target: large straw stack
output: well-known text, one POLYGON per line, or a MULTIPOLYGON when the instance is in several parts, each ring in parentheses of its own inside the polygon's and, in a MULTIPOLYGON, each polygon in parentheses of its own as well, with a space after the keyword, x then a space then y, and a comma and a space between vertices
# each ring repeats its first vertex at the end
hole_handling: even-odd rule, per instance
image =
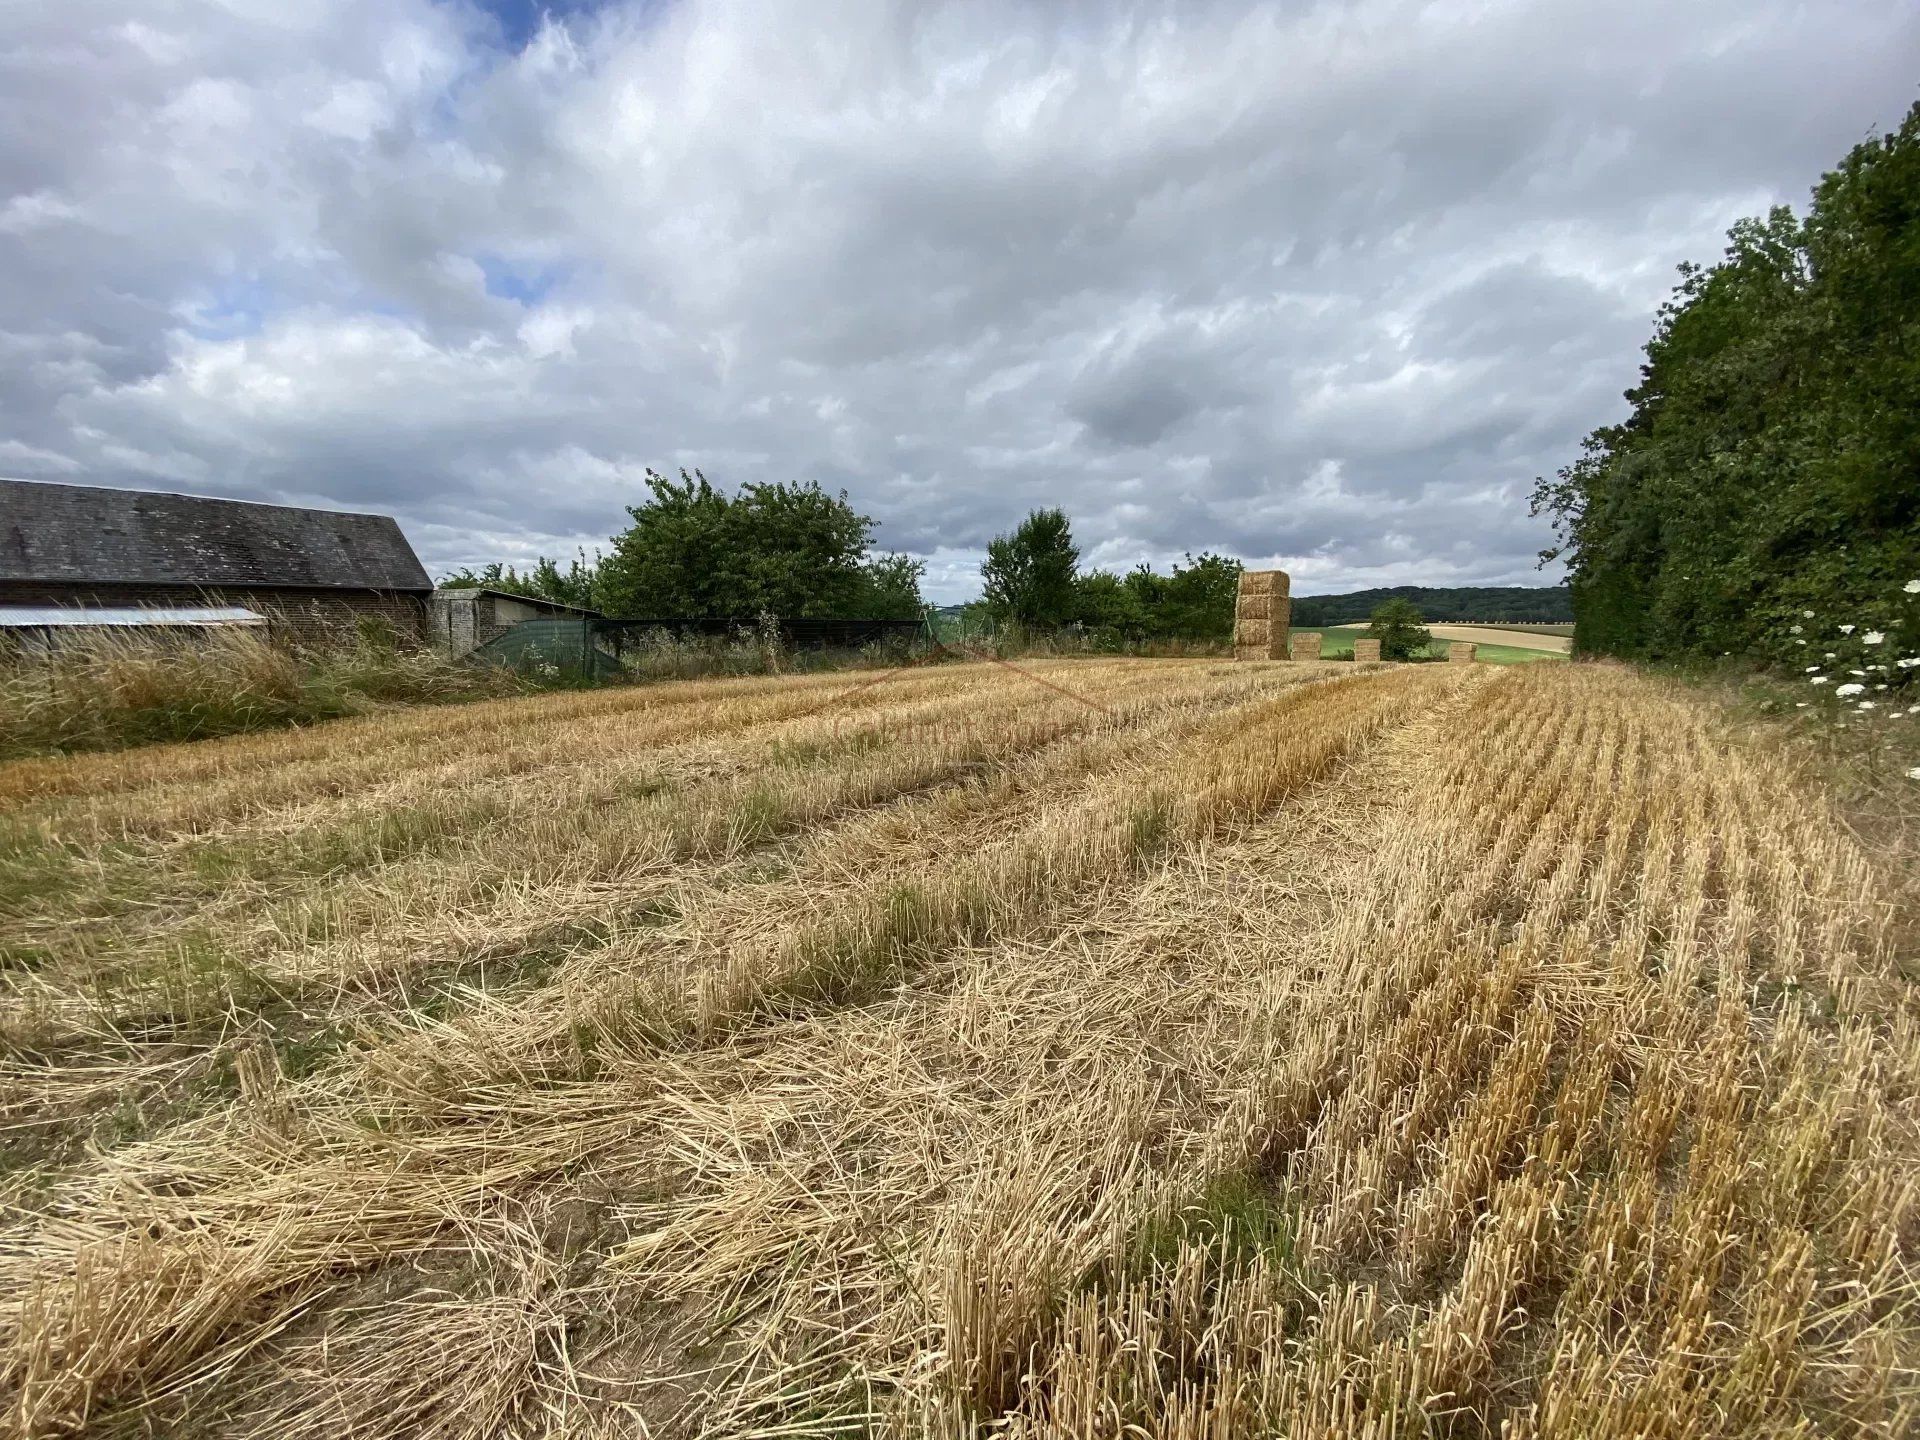
POLYGON ((1448 661, 1453 664, 1470 664, 1476 661, 1477 647, 1473 642, 1456 642, 1449 643, 1448 661))
POLYGON ((1322 638, 1319 633, 1311 632, 1292 633, 1290 641, 1290 657, 1296 661, 1316 661, 1320 659, 1322 638))
POLYGON ((1235 658, 1241 660, 1279 660, 1288 658, 1290 629, 1289 578, 1285 572, 1284 571, 1242 572, 1239 579, 1235 615, 1235 658))
POLYGON ((1354 641, 1353 659, 1357 662, 1378 662, 1381 658, 1381 641, 1376 638, 1359 638, 1354 641))

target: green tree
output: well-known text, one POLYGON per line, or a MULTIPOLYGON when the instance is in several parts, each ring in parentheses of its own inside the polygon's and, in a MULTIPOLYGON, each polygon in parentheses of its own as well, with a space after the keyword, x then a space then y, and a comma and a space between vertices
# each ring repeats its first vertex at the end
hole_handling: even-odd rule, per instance
POLYGON ((1197 558, 1188 553, 1185 566, 1176 564, 1160 589, 1154 630, 1157 634, 1173 637, 1224 642, 1232 639, 1236 593, 1243 566, 1239 561, 1206 552, 1197 558))
POLYGON ((598 551, 590 561, 582 547, 563 571, 555 560, 541 555, 527 579, 530 594, 562 603, 587 608, 599 608, 598 587, 600 559, 598 551))
POLYGON ((925 608, 919 585, 925 574, 925 563, 902 553, 890 553, 868 560, 863 569, 867 590, 858 607, 858 618, 893 619, 913 618, 925 608))
POLYGON ((1121 577, 1109 571, 1096 570, 1077 576, 1074 613, 1075 620, 1102 639, 1114 643, 1140 640, 1148 634, 1148 614, 1135 590, 1121 577))
POLYGON ((1241 562, 1206 553, 1196 558, 1190 554, 1167 575, 1158 574, 1142 564, 1122 578, 1106 571, 1093 571, 1079 577, 1076 617, 1085 626, 1128 640, 1158 639, 1229 640, 1232 634, 1235 597, 1241 562))
POLYGON ((435 584, 445 588, 484 588, 500 590, 510 593, 526 593, 525 584, 511 566, 495 561, 477 570, 469 566, 444 574, 435 584))
POLYGON ((1559 542, 1542 557, 1567 559, 1579 650, 1636 657, 1738 654, 1781 662, 1805 660, 1807 630, 1892 623, 1907 581, 1920 573, 1920 105, 1893 134, 1859 145, 1818 186, 1804 220, 1783 207, 1733 227, 1725 254, 1715 266, 1682 266, 1680 283, 1659 313, 1627 419, 1589 434, 1577 461, 1535 488, 1534 509, 1553 518, 1559 542))
POLYGON ((750 483, 731 496, 712 485, 702 473, 681 471, 678 481, 647 471, 648 501, 628 509, 633 524, 612 539, 611 552, 601 564, 598 589, 608 612, 632 618, 741 617, 769 614, 785 618, 912 618, 920 609, 918 585, 924 566, 904 555, 869 555, 873 521, 853 509, 844 492, 829 494, 816 484, 750 483))
POLYGON ((1078 553, 1065 512, 1057 508, 1035 510, 1011 533, 991 540, 982 570, 985 602, 998 619, 1037 628, 1052 628, 1069 623, 1075 618, 1078 553))
POLYGON ((1380 640, 1381 658, 1389 660, 1409 660, 1425 654, 1432 642, 1431 632, 1425 629, 1420 611, 1405 599, 1393 599, 1383 603, 1374 610, 1366 630, 1367 636, 1380 640))
POLYGON ((438 583, 447 588, 484 588, 589 608, 597 608, 598 552, 590 561, 582 548, 563 570, 555 559, 540 556, 533 568, 523 575, 507 564, 493 562, 477 570, 467 566, 444 576, 438 583))

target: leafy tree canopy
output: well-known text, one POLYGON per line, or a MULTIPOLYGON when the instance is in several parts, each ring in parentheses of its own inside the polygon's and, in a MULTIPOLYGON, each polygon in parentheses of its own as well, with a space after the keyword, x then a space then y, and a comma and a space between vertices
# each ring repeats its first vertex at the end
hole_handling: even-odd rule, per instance
POLYGON ((600 558, 597 552, 591 561, 582 549, 563 571, 555 559, 541 555, 532 569, 522 575, 509 565, 494 561, 478 570, 466 566, 441 578, 439 585, 450 588, 479 587, 588 608, 600 608, 597 590, 600 558))
POLYGON ((1001 535, 990 542, 982 573, 985 605, 994 618, 1036 628, 1052 628, 1068 624, 1076 618, 1078 549, 1073 540, 1069 520, 1062 509, 1033 510, 1010 535, 1001 535))
POLYGON ((1205 552, 1198 557, 1188 554, 1184 564, 1176 564, 1169 575, 1160 575, 1143 564, 1122 577, 1106 571, 1091 571, 1077 579, 1077 619, 1089 629, 1126 641, 1182 639, 1225 642, 1232 638, 1235 593, 1242 567, 1239 561, 1205 552))
POLYGON ((1432 642, 1432 635, 1424 626, 1420 611, 1407 600, 1395 598, 1384 602, 1374 610, 1366 630, 1367 636, 1380 640, 1382 659, 1403 661, 1425 655, 1432 642))
POLYGON ((1560 543, 1542 558, 1567 558, 1580 650, 1638 657, 1739 654, 1781 662, 1805 660, 1798 625, 1894 624, 1906 581, 1920 575, 1920 104, 1893 133, 1858 146, 1820 182, 1804 220, 1784 207, 1735 225, 1719 264, 1682 267, 1680 284, 1659 313, 1627 419, 1589 434, 1580 459, 1535 487, 1534 510, 1552 516, 1560 543))
POLYGON ((844 493, 830 494, 816 484, 748 483, 731 496, 710 483, 702 473, 681 471, 677 481, 648 470, 649 500, 628 510, 633 524, 613 538, 611 552, 601 564, 599 592, 609 613, 633 619, 771 615, 786 618, 912 618, 922 609, 918 586, 925 566, 905 555, 871 555, 872 519, 855 511, 844 493))

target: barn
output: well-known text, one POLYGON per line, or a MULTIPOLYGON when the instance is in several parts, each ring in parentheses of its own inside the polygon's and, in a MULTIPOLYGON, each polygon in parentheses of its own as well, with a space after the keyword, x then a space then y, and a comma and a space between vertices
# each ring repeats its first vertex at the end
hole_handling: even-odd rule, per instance
POLYGON ((179 616, 214 609, 245 611, 265 622, 274 639, 310 644, 349 635, 366 622, 383 620, 401 639, 422 639, 431 581, 395 520, 384 515, 330 511, 189 495, 20 480, 0 480, 0 617, 56 607, 73 623, 114 624, 113 613, 179 616))

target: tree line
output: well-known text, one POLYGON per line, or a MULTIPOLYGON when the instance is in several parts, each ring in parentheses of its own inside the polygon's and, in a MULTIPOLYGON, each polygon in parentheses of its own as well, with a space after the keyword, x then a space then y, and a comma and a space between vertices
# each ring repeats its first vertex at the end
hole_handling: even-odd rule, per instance
MULTIPOLYGON (((524 573, 499 562, 446 575, 442 584, 483 586, 638 619, 752 618, 764 614, 797 619, 901 619, 921 616, 924 564, 908 555, 875 550, 873 518, 856 511, 845 492, 827 493, 817 483, 749 483, 728 494, 696 470, 674 479, 648 470, 646 501, 629 508, 629 526, 611 538, 608 550, 561 561, 543 556, 524 573)), ((990 542, 982 569, 983 595, 967 612, 982 625, 1036 635, 1074 628, 1098 648, 1167 642, 1230 642, 1241 561, 1209 552, 1187 555, 1164 574, 1142 563, 1124 572, 1081 566, 1079 547, 1064 510, 1044 507, 990 542)), ((1296 628, 1365 621, 1386 601, 1408 601, 1433 618, 1465 620, 1552 620, 1564 618, 1565 590, 1509 587, 1398 587, 1293 601, 1296 628)))
MULTIPOLYGON (((599 610, 624 618, 676 619, 773 615, 785 618, 915 618, 925 611, 920 589, 925 564, 905 554, 875 552, 872 518, 856 511, 844 491, 832 495, 815 483, 749 483, 729 495, 696 470, 674 479, 647 471, 648 499, 629 509, 630 525, 612 538, 606 553, 580 554, 565 564, 543 556, 525 573, 500 563, 452 572, 441 584, 481 586, 599 610)), ((1064 511, 1037 510, 1012 532, 992 540, 983 570, 984 596, 977 609, 996 624, 1043 632, 1075 625, 1116 641, 1229 640, 1240 562, 1207 553, 1161 575, 1143 565, 1124 575, 1079 568, 1079 551, 1064 511)))
POLYGON ((1292 617, 1295 628, 1313 628, 1366 622, 1387 601, 1404 601, 1435 623, 1539 622, 1565 624, 1574 620, 1568 587, 1468 586, 1445 587, 1396 586, 1365 589, 1339 595, 1295 597, 1292 617))
POLYGON ((1567 559, 1579 650, 1641 658, 1735 655, 1772 662, 1805 661, 1809 634, 1911 623, 1920 569, 1920 104, 1895 131, 1859 145, 1821 181, 1803 218, 1786 206, 1734 225, 1723 259, 1711 266, 1682 265, 1680 282, 1659 313, 1625 420, 1591 432, 1577 461, 1536 486, 1534 510, 1552 517, 1559 542, 1542 557, 1567 559))
POLYGON ((1222 643, 1232 638, 1235 594, 1243 567, 1240 561, 1210 553, 1188 555, 1165 576, 1142 564, 1123 574, 1101 569, 1082 571, 1068 516, 1057 507, 1032 511, 1014 531, 991 540, 982 569, 983 593, 977 612, 997 625, 1044 632, 1074 626, 1091 633, 1098 642, 1123 644, 1175 639, 1222 643))

